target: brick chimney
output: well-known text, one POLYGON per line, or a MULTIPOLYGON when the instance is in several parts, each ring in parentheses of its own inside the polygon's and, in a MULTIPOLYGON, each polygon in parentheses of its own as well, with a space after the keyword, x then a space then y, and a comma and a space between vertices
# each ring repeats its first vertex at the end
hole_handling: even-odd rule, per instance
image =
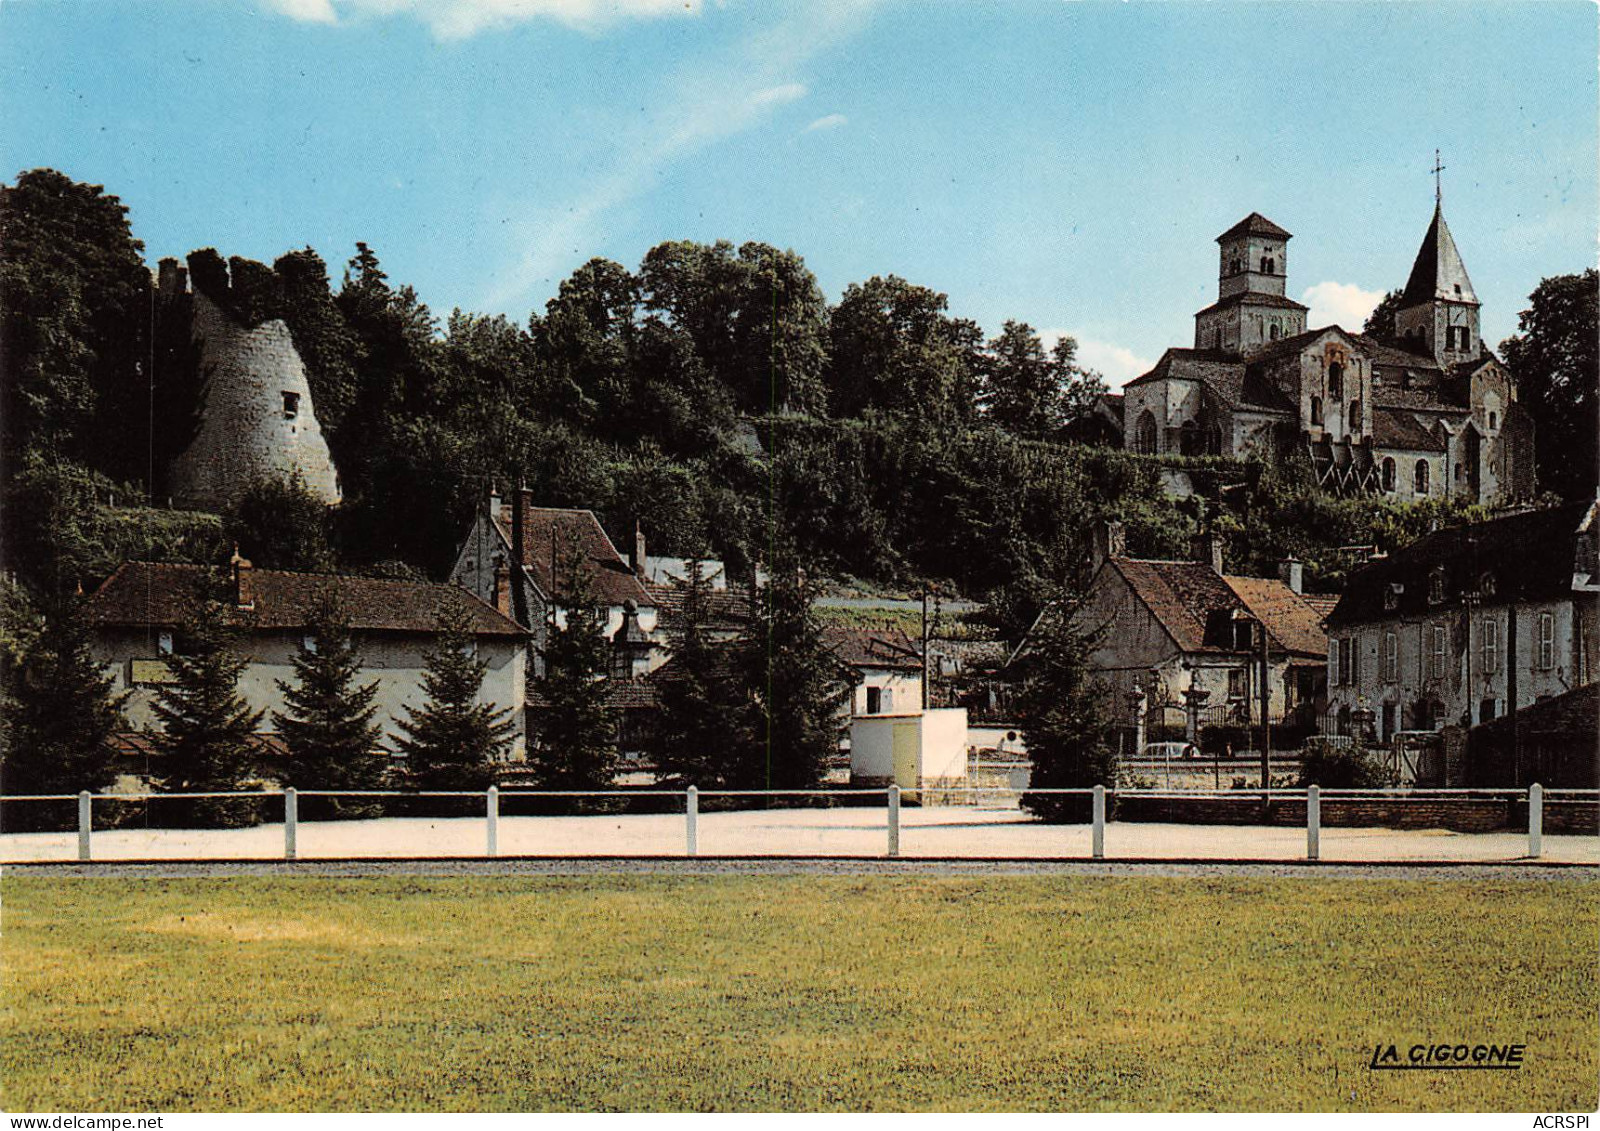
POLYGON ((647 576, 646 549, 646 544, 640 521, 636 518, 634 528, 631 561, 634 574, 642 583, 647 576))
POLYGON ((1104 520, 1094 528, 1091 558, 1091 572, 1096 571, 1110 558, 1126 556, 1126 539, 1124 526, 1120 521, 1104 520))
POLYGON ((511 570, 503 556, 496 555, 494 575, 494 606, 504 617, 513 618, 511 590, 511 570))
POLYGON ((1223 573, 1224 564, 1222 538, 1214 532, 1208 531, 1199 535, 1193 540, 1191 552, 1192 559, 1203 564, 1207 564, 1219 575, 1223 573))
POLYGON ((1298 594, 1303 593, 1303 564, 1291 555, 1278 563, 1278 571, 1280 579, 1294 592, 1298 594))
POLYGON ((252 563, 240 555, 236 544, 230 562, 236 607, 243 609, 254 609, 254 588, 252 563))

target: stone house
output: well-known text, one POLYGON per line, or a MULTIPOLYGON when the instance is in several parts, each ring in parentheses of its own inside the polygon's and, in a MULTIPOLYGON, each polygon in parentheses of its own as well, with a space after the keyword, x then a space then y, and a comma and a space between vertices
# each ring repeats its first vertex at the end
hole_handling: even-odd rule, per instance
POLYGON ((904 631, 898 629, 827 626, 823 631, 824 641, 837 657, 855 671, 855 681, 848 712, 853 716, 918 712, 924 709, 922 682, 923 664, 920 649, 904 631))
POLYGON ((220 601, 226 623, 239 632, 234 648, 249 661, 239 680, 240 693, 253 709, 267 711, 263 726, 272 729, 271 712, 286 708, 277 681, 293 682, 292 660, 309 634, 308 617, 322 595, 334 596, 348 617, 353 643, 362 656, 361 683, 377 682, 378 717, 385 746, 391 749, 400 722, 427 700, 421 684, 426 654, 438 644, 438 612, 450 609, 466 615, 478 657, 489 665, 478 699, 511 712, 517 728, 509 760, 525 757, 526 632, 508 618, 460 588, 448 585, 257 569, 237 557, 230 570, 191 565, 125 562, 86 600, 86 616, 92 628, 92 654, 114 680, 114 690, 132 692, 124 710, 131 725, 142 730, 159 728, 152 707, 157 687, 171 678, 164 657, 183 647, 183 628, 203 600, 220 601))
POLYGON ((1600 529, 1594 504, 1581 502, 1435 531, 1389 557, 1374 558, 1353 575, 1327 621, 1330 730, 1348 734, 1369 711, 1375 739, 1386 742, 1398 731, 1432 731, 1448 725, 1474 726, 1594 682, 1600 566, 1600 529))
POLYGON ((462 542, 449 578, 484 602, 506 610, 512 619, 529 630, 533 651, 530 678, 542 672, 542 652, 549 623, 565 624, 563 602, 575 592, 580 582, 606 611, 605 634, 627 652, 627 675, 644 675, 665 657, 658 651, 656 598, 644 580, 644 540, 637 530, 630 560, 623 557, 591 510, 534 507, 531 490, 522 487, 507 501, 492 491, 462 542), (567 573, 575 565, 581 580, 567 573))
POLYGON ((1274 458, 1295 450, 1305 454, 1323 488, 1345 494, 1380 494, 1406 500, 1447 496, 1475 502, 1503 502, 1529 497, 1534 490, 1532 421, 1517 404, 1510 375, 1479 338, 1479 302, 1438 204, 1400 299, 1394 336, 1384 341, 1335 326, 1307 329, 1307 307, 1286 295, 1288 231, 1255 212, 1219 236, 1219 300, 1195 314, 1194 347, 1168 349, 1152 370, 1127 384, 1121 409, 1124 447, 1140 453, 1274 458))
MULTIPOLYGON (((1084 599, 1074 616, 1074 628, 1094 638, 1089 663, 1094 676, 1110 691, 1110 713, 1142 733, 1147 722, 1153 730, 1181 726, 1188 741, 1197 740, 1196 729, 1209 725, 1242 728, 1260 725, 1262 628, 1266 631, 1268 720, 1276 727, 1306 732, 1325 706, 1326 638, 1319 624, 1333 602, 1302 593, 1300 562, 1283 562, 1280 578, 1241 577, 1224 573, 1220 538, 1202 536, 1192 561, 1138 559, 1127 556, 1121 524, 1112 522, 1097 530, 1093 571, 1084 599)), ((1030 646, 1026 639, 1016 654, 1030 646)))

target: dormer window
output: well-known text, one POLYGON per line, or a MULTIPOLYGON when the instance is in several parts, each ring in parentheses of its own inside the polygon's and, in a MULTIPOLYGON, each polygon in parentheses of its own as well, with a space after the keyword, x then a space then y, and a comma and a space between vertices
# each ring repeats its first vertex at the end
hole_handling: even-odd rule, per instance
POLYGON ((1445 598, 1445 573, 1443 567, 1435 567, 1430 573, 1428 599, 1430 604, 1441 604, 1445 598))
POLYGON ((283 391, 282 398, 283 415, 285 419, 295 419, 298 415, 299 410, 300 396, 299 392, 283 391))

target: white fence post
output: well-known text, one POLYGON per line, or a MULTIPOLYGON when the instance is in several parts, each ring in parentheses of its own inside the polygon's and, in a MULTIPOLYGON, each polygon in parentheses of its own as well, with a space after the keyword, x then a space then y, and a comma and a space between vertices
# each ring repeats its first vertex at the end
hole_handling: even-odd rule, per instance
POLYGON ((91 861, 92 809, 92 794, 86 790, 80 792, 78 796, 78 860, 83 861, 91 861))
POLYGON ((1307 859, 1311 861, 1320 860, 1320 787, 1312 783, 1307 790, 1307 859))
POLYGON ((1106 801, 1105 787, 1101 784, 1093 786, 1092 805, 1092 819, 1093 823, 1092 842, 1092 856, 1096 859, 1104 859, 1104 844, 1106 801))
POLYGON ((1528 835, 1529 841, 1528 856, 1533 859, 1540 858, 1542 851, 1543 788, 1541 784, 1535 783, 1528 788, 1528 835))
POLYGON ((492 858, 497 856, 498 846, 499 793, 498 787, 493 785, 488 788, 486 795, 486 857, 492 858))
POLYGON ((896 782, 888 786, 887 807, 888 857, 897 858, 900 854, 900 812, 901 790, 896 782))
POLYGON ((297 855, 298 793, 292 786, 284 790, 284 812, 285 816, 284 829, 285 845, 284 856, 286 860, 295 860, 297 855))
POLYGON ((695 858, 697 851, 698 788, 691 784, 686 791, 686 856, 695 858))

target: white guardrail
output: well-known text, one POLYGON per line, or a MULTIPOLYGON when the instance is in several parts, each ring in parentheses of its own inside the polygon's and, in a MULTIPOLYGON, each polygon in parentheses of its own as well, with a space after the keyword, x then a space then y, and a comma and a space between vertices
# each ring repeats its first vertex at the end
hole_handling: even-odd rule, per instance
POLYGON ((1319 860, 1322 800, 1422 802, 1436 797, 1527 802, 1528 858, 1539 859, 1542 849, 1544 799, 1600 799, 1600 789, 1545 789, 1537 783, 1526 789, 1322 789, 1314 785, 1303 789, 1261 788, 1221 791, 1163 789, 1037 788, 939 786, 903 791, 897 784, 878 789, 786 789, 768 790, 696 789, 541 790, 489 788, 485 791, 283 790, 175 793, 44 794, 0 796, 0 805, 20 802, 77 801, 77 859, 92 861, 94 802, 283 797, 284 810, 284 860, 296 860, 300 799, 306 797, 347 798, 482 798, 484 802, 486 858, 497 857, 500 802, 503 797, 559 798, 680 797, 684 800, 686 857, 698 856, 698 828, 701 798, 885 797, 886 857, 899 858, 902 793, 950 795, 1011 793, 1041 796, 1079 796, 1091 798, 1092 859, 1105 859, 1104 836, 1107 819, 1107 797, 1161 800, 1218 799, 1306 802, 1306 860, 1319 860))

